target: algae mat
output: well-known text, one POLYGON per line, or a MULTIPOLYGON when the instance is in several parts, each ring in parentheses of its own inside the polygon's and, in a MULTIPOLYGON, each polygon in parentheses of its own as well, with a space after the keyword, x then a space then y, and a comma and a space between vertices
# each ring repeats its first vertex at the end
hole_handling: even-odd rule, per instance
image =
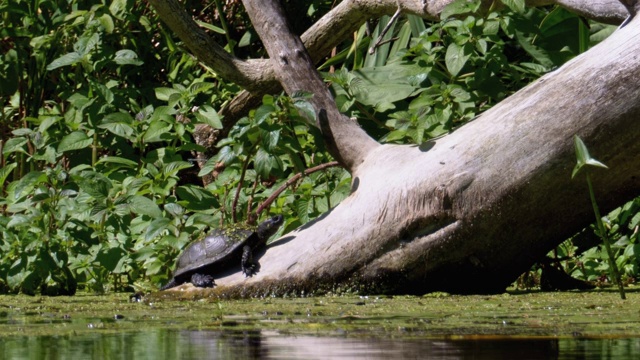
POLYGON ((630 287, 627 300, 621 300, 615 291, 602 291, 549 293, 535 292, 518 293, 514 292, 488 296, 459 296, 440 293, 418 296, 332 296, 301 298, 267 298, 240 300, 183 299, 192 295, 159 293, 148 296, 140 302, 130 303, 129 294, 96 295, 82 294, 71 297, 58 297, 0 296, 0 336, 70 336, 97 333, 103 334, 162 329, 231 331, 263 331, 300 336, 307 335, 360 337, 456 339, 529 338, 565 338, 640 337, 640 291, 630 287))

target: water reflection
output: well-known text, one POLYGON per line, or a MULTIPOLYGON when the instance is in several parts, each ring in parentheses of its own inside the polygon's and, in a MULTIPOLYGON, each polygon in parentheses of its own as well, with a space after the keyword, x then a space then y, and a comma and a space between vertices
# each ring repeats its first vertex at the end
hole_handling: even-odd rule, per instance
POLYGON ((258 331, 240 332, 195 331, 154 329, 149 331, 116 333, 101 333, 71 336, 11 337, 0 338, 0 358, 5 359, 176 359, 390 359, 439 359, 443 360, 466 359, 564 359, 640 359, 640 339, 477 339, 455 340, 355 338, 346 337, 293 336, 258 331))

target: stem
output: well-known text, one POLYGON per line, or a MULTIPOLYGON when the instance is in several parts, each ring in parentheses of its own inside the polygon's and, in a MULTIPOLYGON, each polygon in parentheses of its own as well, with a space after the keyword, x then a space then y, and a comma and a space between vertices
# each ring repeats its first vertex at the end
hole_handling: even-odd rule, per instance
POLYGON ((249 163, 251 159, 251 155, 253 154, 253 150, 257 147, 257 143, 246 153, 248 153, 247 157, 243 166, 238 184, 233 202, 231 211, 233 224, 237 222, 236 211, 239 198, 243 183, 249 163))
POLYGON ((256 209, 255 218, 257 219, 260 213, 272 203, 285 189, 297 181, 303 176, 308 175, 314 172, 318 171, 323 170, 330 167, 338 166, 340 165, 336 160, 331 162, 325 163, 308 169, 295 175, 289 179, 282 185, 271 195, 256 209))
POLYGON ((234 52, 233 47, 233 40, 230 35, 228 27, 220 0, 215 0, 214 2, 220 21, 223 30, 224 30, 229 52, 231 55, 235 55, 234 52))
POLYGON ((93 138, 92 151, 92 167, 95 167, 97 162, 97 158, 98 154, 97 155, 98 144, 98 140, 97 131, 94 130, 93 138))
POLYGON ((591 201, 593 207, 599 234, 605 246, 608 255, 612 276, 617 284, 620 292, 621 299, 626 299, 624 288, 622 284, 620 274, 617 267, 612 249, 611 248, 601 216, 596 201, 592 185, 588 171, 586 174, 586 178, 590 195, 591 201))

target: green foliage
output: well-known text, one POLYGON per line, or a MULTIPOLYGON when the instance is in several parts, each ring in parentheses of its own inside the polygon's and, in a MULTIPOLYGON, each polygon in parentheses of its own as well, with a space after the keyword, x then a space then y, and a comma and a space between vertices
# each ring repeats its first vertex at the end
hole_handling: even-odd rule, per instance
MULTIPOLYGON (((218 142, 219 150, 201 169, 199 175, 205 175, 215 171, 216 177, 214 182, 206 187, 220 200, 220 210, 226 219, 255 218, 256 205, 266 200, 282 187, 291 175, 300 173, 332 160, 324 149, 318 130, 309 124, 315 123, 313 109, 306 99, 309 94, 299 94, 298 97, 275 97, 268 95, 264 97, 262 105, 251 112, 249 116, 242 119, 231 130, 228 137, 218 142)), ((291 189, 281 194, 273 205, 272 211, 285 216, 284 231, 288 231, 305 223, 331 208, 347 196, 350 190, 350 175, 341 168, 333 168, 320 172, 314 172, 307 175, 291 189)))
MULTIPOLYGON (((524 1, 504 1, 508 7, 500 11, 491 11, 483 15, 475 15, 480 5, 479 1, 458 1, 450 4, 442 13, 443 21, 426 26, 411 16, 391 27, 388 38, 396 40, 384 43, 373 53, 359 54, 359 46, 353 45, 347 54, 341 52, 323 66, 343 64, 343 68, 325 75, 332 82, 339 108, 362 120, 362 125, 383 142, 418 144, 451 131, 535 79, 590 47, 589 29, 580 18, 559 8, 547 9, 524 9, 524 1)), ((369 43, 365 50, 371 47, 387 19, 381 19, 369 40, 365 35, 364 28, 358 32, 358 42, 369 43)), ((600 34, 605 29, 594 25, 593 34, 600 34)))
POLYGON ((0 176, 0 282, 7 291, 52 294, 73 294, 78 285, 99 291, 110 289, 121 290, 140 280, 158 281, 164 279, 175 257, 184 244, 198 236, 211 223, 216 199, 206 190, 179 183, 186 171, 193 171, 193 165, 187 161, 198 148, 190 136, 198 122, 220 127, 220 122, 213 108, 229 98, 232 89, 204 70, 187 54, 176 48, 174 41, 150 14, 145 4, 122 0, 99 5, 73 1, 57 3, 12 0, 3 3, 2 54, 0 65, 3 70, 1 116, 2 152, 0 176))
MULTIPOLYGON (((101 292, 165 282, 180 249, 214 227, 277 213, 285 216, 285 233, 328 211, 350 193, 350 174, 332 164, 315 127, 315 112, 307 101, 309 94, 264 97, 262 105, 234 125, 210 159, 198 158, 206 150, 195 144, 193 135, 199 123, 219 130, 223 125, 217 110, 240 90, 198 64, 156 17, 146 3, 129 0, 102 2, 5 0, 1 5, 0 47, 0 291, 71 295, 79 287, 101 292), (208 186, 198 185, 198 176, 214 175, 208 186)), ((582 20, 560 8, 525 9, 522 0, 510 0, 505 11, 491 11, 482 16, 472 15, 479 2, 457 1, 443 13, 444 21, 428 24, 412 14, 393 22, 388 15, 380 19, 369 35, 365 25, 323 65, 341 110, 360 119, 364 128, 383 143, 420 143, 455 129, 521 87, 604 38, 612 28, 592 23, 590 29, 582 20)), ((227 3, 223 14, 213 21, 208 3, 187 2, 199 24, 238 56, 259 56, 264 52, 238 5, 227 3)), ((614 237, 621 269, 630 274, 637 272, 637 231, 614 237)), ((290 2, 289 11, 307 15, 296 17, 293 26, 301 31, 333 5, 329 1, 290 2)), ((619 212, 619 226, 608 227, 611 232, 638 226, 638 202, 619 212)), ((593 269, 587 276, 596 276, 603 263, 575 269, 593 269)), ((210 6, 223 9, 219 0, 210 6)))

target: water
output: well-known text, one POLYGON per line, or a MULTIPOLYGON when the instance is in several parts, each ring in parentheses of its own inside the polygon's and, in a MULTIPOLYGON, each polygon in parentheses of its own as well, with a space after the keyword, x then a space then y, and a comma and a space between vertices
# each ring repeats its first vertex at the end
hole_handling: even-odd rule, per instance
POLYGON ((100 332, 58 336, 7 336, 0 339, 0 359, 7 359, 221 359, 438 359, 443 360, 466 359, 515 359, 519 360, 534 359, 559 359, 566 360, 613 359, 620 360, 640 358, 640 338, 508 338, 474 337, 455 339, 358 338, 343 336, 317 336, 307 335, 293 336, 271 331, 211 331, 160 329, 151 329, 147 331, 111 333, 100 332))

